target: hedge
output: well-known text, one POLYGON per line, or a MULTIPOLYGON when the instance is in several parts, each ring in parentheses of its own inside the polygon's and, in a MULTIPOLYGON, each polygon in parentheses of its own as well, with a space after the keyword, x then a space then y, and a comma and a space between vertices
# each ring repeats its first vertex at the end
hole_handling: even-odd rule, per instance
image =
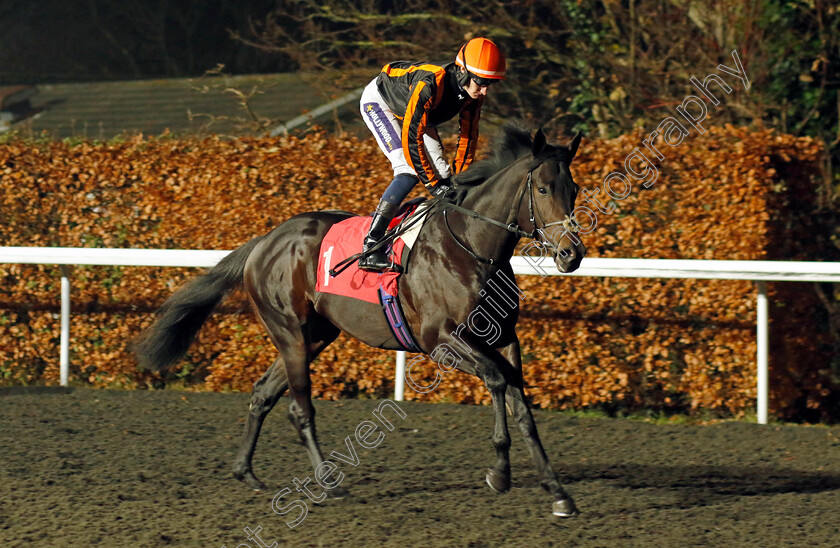
MULTIPOLYGON (((370 213, 391 175, 373 140, 314 132, 301 137, 224 139, 217 137, 135 139, 105 143, 7 140, 0 148, 0 245, 201 249, 233 249, 298 212, 331 208, 370 213)), ((567 278, 528 276, 518 280, 525 297, 519 329, 528 391, 537 406, 552 408, 656 409, 741 415, 752 412, 755 398, 755 288, 752 282, 613 278, 567 278)), ((813 178, 821 151, 816 141, 728 126, 689 136, 676 148, 657 142, 665 157, 658 165, 658 180, 648 189, 637 183, 611 214, 599 214, 597 230, 585 237, 589 257, 635 257, 677 259, 813 259, 816 252, 790 241, 810 228, 794 206, 813 195, 813 178)), ((194 268, 78 267, 72 269, 73 317, 71 344, 71 382, 102 387, 147 387, 161 380, 139 370, 126 344, 153 321, 153 313, 176 288, 199 272, 194 268)), ((832 382, 827 333, 812 311, 819 305, 807 284, 771 284, 771 410, 783 417, 821 409, 837 399, 838 387, 832 382)), ((0 384, 58 383, 58 304, 59 266, 0 265, 0 384)), ((247 391, 272 361, 276 353, 239 293, 207 325, 186 358, 167 375, 166 382, 194 390, 247 391)), ((393 353, 366 347, 342 335, 313 365, 313 392, 318 398, 383 397, 393 389, 393 353)), ((607 174, 624 170, 624 159, 645 137, 638 132, 608 141, 584 141, 571 170, 583 189, 600 187, 607 174)), ((417 400, 489 403, 489 395, 477 379, 451 372, 431 394, 407 394, 417 400)))

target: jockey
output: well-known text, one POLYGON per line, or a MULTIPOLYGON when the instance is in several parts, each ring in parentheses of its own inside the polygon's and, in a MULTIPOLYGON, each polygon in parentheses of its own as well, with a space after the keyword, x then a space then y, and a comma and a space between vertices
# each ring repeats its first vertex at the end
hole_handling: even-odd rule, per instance
MULTIPOLYGON (((392 165, 395 176, 378 204, 368 233, 364 240, 364 251, 368 251, 383 237, 400 204, 419 180, 436 197, 451 201, 455 195, 449 177, 467 168, 474 158, 477 141, 480 110, 490 85, 503 79, 506 66, 504 56, 493 42, 485 38, 473 38, 461 47, 454 62, 442 65, 401 61, 385 65, 380 73, 363 91, 360 102, 363 119, 392 165), (450 168, 444 157, 443 148, 436 126, 451 119, 459 113, 460 130, 455 160, 450 168)), ((359 260, 359 268, 376 272, 388 269, 391 265, 384 246, 359 260)))

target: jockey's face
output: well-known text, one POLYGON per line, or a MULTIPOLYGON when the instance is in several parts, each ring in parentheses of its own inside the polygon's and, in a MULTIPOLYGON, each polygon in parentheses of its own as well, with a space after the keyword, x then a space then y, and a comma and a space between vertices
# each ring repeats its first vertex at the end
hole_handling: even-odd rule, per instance
POLYGON ((486 96, 487 92, 488 86, 479 86, 474 80, 470 79, 468 84, 465 88, 465 90, 469 96, 473 99, 477 99, 481 96, 486 96))
MULTIPOLYGON (((482 96, 486 96, 488 88, 488 86, 481 86, 476 83, 472 78, 469 78, 467 85, 463 88, 469 96, 473 99, 477 99, 482 96)), ((462 73, 466 71, 463 67, 459 67, 462 73)))

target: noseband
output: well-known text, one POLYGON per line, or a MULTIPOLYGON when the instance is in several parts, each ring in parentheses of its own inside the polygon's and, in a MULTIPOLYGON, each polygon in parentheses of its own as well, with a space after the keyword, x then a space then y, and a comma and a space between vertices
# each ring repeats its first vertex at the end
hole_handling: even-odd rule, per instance
MULTIPOLYGON (((563 220, 550 223, 544 223, 541 228, 537 224, 533 194, 532 172, 543 164, 538 164, 529 170, 509 213, 507 223, 502 223, 471 210, 454 204, 441 202, 445 223, 453 240, 472 257, 480 262, 491 265, 496 264, 498 260, 480 257, 459 240, 452 230, 446 213, 450 209, 462 212, 474 218, 506 230, 515 234, 519 237, 523 237, 539 241, 545 230, 550 227, 560 225, 569 232, 576 233, 579 229, 567 213, 563 220), (525 231, 515 220, 526 191, 529 198, 529 221, 535 229, 531 232, 525 231)), ((539 217, 544 221, 544 217, 540 213, 539 217)))
MULTIPOLYGON (((528 190, 529 200, 529 221, 534 227, 534 232, 531 234, 537 234, 544 233, 545 229, 550 227, 559 225, 571 233, 578 233, 578 227, 572 220, 568 214, 565 215, 563 220, 550 223, 543 222, 542 228, 537 227, 535 216, 535 208, 533 196, 532 174, 534 169, 539 166, 538 165, 527 173, 526 185, 528 190)), ((540 216, 544 222, 544 217, 541 214, 540 216)), ((536 239, 535 236, 531 236, 532 239, 536 239)), ((519 201, 523 198, 520 196, 519 201)), ((517 204, 516 210, 519 209, 517 204)))

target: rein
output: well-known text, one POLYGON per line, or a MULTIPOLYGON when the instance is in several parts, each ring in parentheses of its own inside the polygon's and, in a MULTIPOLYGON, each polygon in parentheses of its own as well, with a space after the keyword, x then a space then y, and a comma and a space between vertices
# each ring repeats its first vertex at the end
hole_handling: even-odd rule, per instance
POLYGON ((520 206, 526 190, 529 198, 529 220, 534 227, 533 231, 529 232, 522 229, 520 225, 512 221, 506 224, 480 214, 472 210, 450 203, 442 203, 445 224, 453 240, 473 258, 485 264, 493 265, 497 263, 496 259, 480 257, 459 240, 452 230, 447 215, 447 209, 459 211, 474 218, 506 230, 517 235, 517 236, 537 240, 546 228, 553 226, 560 225, 570 232, 578 232, 578 228, 567 214, 563 220, 550 223, 544 223, 542 227, 537 227, 533 195, 532 174, 536 166, 528 171, 525 182, 522 186, 511 208, 509 219, 514 217, 520 206))

